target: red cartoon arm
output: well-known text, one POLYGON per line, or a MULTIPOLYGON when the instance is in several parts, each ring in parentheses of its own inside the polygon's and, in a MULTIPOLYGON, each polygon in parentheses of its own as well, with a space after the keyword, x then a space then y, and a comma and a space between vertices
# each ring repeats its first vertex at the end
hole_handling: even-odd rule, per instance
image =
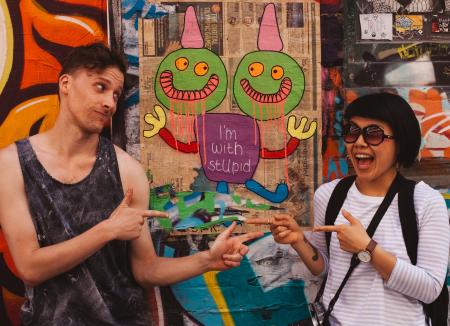
POLYGON ((292 136, 286 146, 286 149, 272 150, 265 148, 260 149, 260 157, 266 159, 278 159, 286 157, 292 154, 297 148, 300 142, 300 140, 296 138, 293 137, 292 136))
POLYGON ((188 143, 184 143, 177 140, 175 138, 168 129, 164 127, 159 132, 160 137, 171 147, 176 150, 185 153, 198 153, 198 145, 197 141, 193 141, 188 143))

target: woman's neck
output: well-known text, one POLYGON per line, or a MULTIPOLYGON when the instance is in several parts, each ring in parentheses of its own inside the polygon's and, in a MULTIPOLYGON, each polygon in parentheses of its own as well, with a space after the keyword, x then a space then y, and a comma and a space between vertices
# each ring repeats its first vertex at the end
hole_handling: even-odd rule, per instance
POLYGON ((385 196, 388 190, 391 185, 397 174, 397 168, 393 167, 382 175, 374 179, 367 179, 357 176, 355 183, 359 191, 363 194, 369 196, 381 197, 385 196))

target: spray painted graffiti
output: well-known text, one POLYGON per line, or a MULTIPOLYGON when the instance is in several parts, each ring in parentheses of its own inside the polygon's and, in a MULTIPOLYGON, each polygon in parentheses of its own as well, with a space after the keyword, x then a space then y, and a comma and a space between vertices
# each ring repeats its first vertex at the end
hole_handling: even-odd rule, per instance
MULTIPOLYGON (((287 246, 276 244, 271 235, 269 235, 249 245, 250 250, 239 267, 234 269, 222 272, 210 272, 192 279, 177 284, 170 287, 170 291, 162 289, 162 298, 164 302, 170 302, 164 313, 168 325, 181 325, 185 324, 204 325, 287 325, 306 320, 309 316, 307 305, 309 298, 305 297, 305 287, 317 286, 318 279, 311 275, 304 264, 299 261, 297 256, 287 246)), ((163 246, 161 254, 168 257, 185 256, 207 248, 207 244, 211 239, 204 235, 189 235, 186 241, 179 239, 174 243, 167 243, 163 246)))
MULTIPOLYGON (((58 112, 58 101, 56 93, 57 81, 62 59, 72 47, 96 41, 107 41, 107 27, 106 0, 67 0, 63 1, 33 0, 9 0, 0 2, 0 104, 0 149, 17 140, 49 129, 56 119, 58 112)), ((19 325, 19 308, 23 301, 24 287, 17 274, 3 235, 0 229, 0 325, 19 325)))
POLYGON ((343 85, 341 75, 341 70, 337 67, 331 68, 322 68, 322 83, 323 87, 322 94, 322 114, 323 156, 323 178, 325 183, 337 178, 342 178, 348 174, 348 165, 345 150, 345 144, 341 136, 342 134, 344 100, 342 92, 343 85))
MULTIPOLYGON (((159 32, 158 26, 176 20, 182 25, 171 25, 156 38, 155 45, 149 40, 143 43, 156 50, 141 60, 141 80, 145 83, 141 94, 149 94, 150 100, 143 96, 140 105, 148 105, 143 114, 144 125, 143 142, 164 150, 164 154, 149 150, 147 156, 162 157, 157 165, 167 168, 160 173, 150 168, 148 172, 149 181, 152 185, 150 203, 153 208, 167 211, 171 219, 170 224, 162 221, 152 227, 152 235, 161 256, 182 257, 206 249, 215 236, 200 233, 199 229, 215 230, 214 222, 222 223, 233 218, 240 219, 254 211, 276 210, 291 192, 300 198, 301 203, 312 201, 301 186, 309 167, 294 172, 284 169, 284 162, 293 156, 303 165, 311 151, 303 141, 315 135, 317 124, 298 117, 296 110, 303 99, 307 77, 296 59, 282 52, 283 46, 273 4, 264 7, 255 19, 255 27, 259 22, 259 37, 255 34, 255 51, 246 50, 229 66, 229 58, 223 59, 219 56, 221 47, 220 40, 216 50, 211 50, 206 43, 208 38, 199 23, 202 10, 221 15, 225 3, 210 3, 189 7, 183 3, 175 3, 176 14, 161 19, 162 23, 144 21, 142 31, 152 25, 159 32), (256 183, 255 171, 269 160, 278 162, 279 170, 277 175, 284 181, 274 185, 256 183), (183 186, 183 173, 170 165, 179 163, 175 160, 164 159, 170 155, 178 157, 198 173, 183 186), (173 39, 178 36, 182 47, 167 54, 160 54, 158 44, 173 39), (270 131, 279 138, 277 143, 270 142, 270 131), (167 238, 167 230, 177 230, 175 237, 167 238), (145 63, 159 63, 154 70, 145 63), (147 67, 153 74, 142 73, 147 67)), ((308 318, 307 304, 311 281, 317 283, 289 247, 277 245, 269 234, 263 239, 250 243, 250 250, 240 267, 226 272, 210 273, 160 289, 154 295, 154 302, 162 302, 154 310, 158 324, 181 325, 286 325, 299 323, 308 318)))

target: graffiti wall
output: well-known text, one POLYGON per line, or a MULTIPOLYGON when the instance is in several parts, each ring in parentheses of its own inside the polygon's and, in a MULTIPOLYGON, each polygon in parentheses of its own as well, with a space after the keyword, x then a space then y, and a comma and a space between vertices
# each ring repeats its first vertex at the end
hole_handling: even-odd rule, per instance
MULTIPOLYGON (((298 2, 254 3, 234 1, 215 2, 162 2, 153 12, 166 12, 165 16, 140 19, 138 26, 140 93, 141 162, 147 170, 151 186, 150 205, 154 208, 167 211, 171 219, 152 225, 153 237, 160 254, 169 257, 185 256, 207 248, 222 226, 233 220, 242 222, 242 231, 246 230, 245 217, 282 211, 292 211, 303 225, 310 225, 310 205, 314 189, 321 180, 321 162, 317 158, 320 152, 320 49, 314 40, 319 38, 319 5, 311 1, 298 2)), ((241 267, 224 272, 207 273, 193 279, 155 291, 152 301, 162 303, 154 308, 155 323, 173 325, 240 325, 245 323, 261 325, 286 325, 304 322, 309 316, 307 304, 319 280, 313 277, 288 247, 276 244, 270 235, 252 243, 241 267)))
MULTIPOLYGON (((2 0, 0 6, 0 148, 8 145, 16 140, 44 131, 52 126, 58 114, 57 81, 62 59, 72 47, 96 41, 107 42, 107 0, 2 0)), ((19 325, 18 316, 24 289, 18 276, 0 229, 0 325, 19 325)))

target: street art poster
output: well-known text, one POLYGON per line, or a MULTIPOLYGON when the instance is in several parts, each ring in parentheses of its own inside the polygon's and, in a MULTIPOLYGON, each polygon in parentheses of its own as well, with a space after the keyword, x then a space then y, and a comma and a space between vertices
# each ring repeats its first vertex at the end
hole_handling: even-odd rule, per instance
POLYGON ((159 227, 169 232, 216 232, 215 226, 234 220, 244 221, 247 216, 267 217, 280 212, 292 214, 302 226, 311 226, 313 192, 321 180, 320 135, 321 102, 320 87, 320 46, 319 7, 315 1, 264 3, 233 1, 215 2, 161 2, 170 13, 159 19, 140 19, 140 63, 141 161, 147 171, 151 190, 150 207, 168 212, 171 219, 159 221, 159 227))

